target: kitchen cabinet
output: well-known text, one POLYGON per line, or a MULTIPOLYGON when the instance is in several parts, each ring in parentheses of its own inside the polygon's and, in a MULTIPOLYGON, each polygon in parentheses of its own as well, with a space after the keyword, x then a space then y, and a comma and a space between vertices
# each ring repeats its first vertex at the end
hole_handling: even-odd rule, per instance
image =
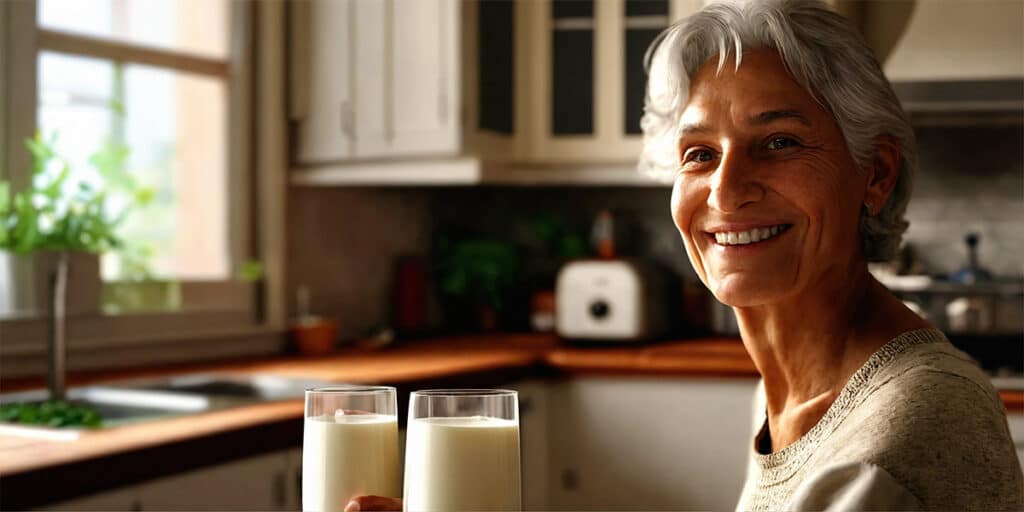
POLYGON ((295 124, 294 160, 302 165, 456 154, 460 148, 459 97, 458 0, 389 0, 378 2, 347 0, 311 0, 289 4, 290 80, 291 84, 290 117, 295 124))
POLYGON ((289 457, 287 452, 276 452, 269 454, 252 457, 147 482, 137 486, 141 510, 150 511, 226 510, 288 510, 288 486, 292 483, 288 473, 289 457))
POLYGON ((46 506, 40 510, 107 511, 178 511, 229 510, 299 510, 301 506, 301 490, 298 486, 296 468, 301 468, 301 448, 256 456, 144 482, 137 485, 128 486, 46 506))
POLYGON ((1008 424, 1011 436, 1013 440, 1022 470, 1024 472, 1024 413, 1019 412, 1007 413, 1008 424))
POLYGON ((98 511, 135 511, 142 510, 137 487, 126 487, 57 503, 49 505, 37 510, 56 511, 77 511, 81 512, 98 511))
POLYGON ((744 482, 749 443, 752 435, 752 401, 756 384, 755 379, 589 377, 555 383, 548 395, 548 426, 550 509, 566 510, 725 510, 734 508, 744 482))
POLYGON ((552 385, 548 381, 541 379, 532 379, 515 383, 505 387, 518 391, 519 398, 520 422, 521 469, 522 477, 522 503, 524 511, 539 510, 552 510, 549 503, 548 440, 548 402, 547 397, 552 385))
POLYGON ((485 159, 540 164, 616 163, 632 170, 641 149, 640 119, 646 82, 642 59, 648 46, 669 23, 701 8, 701 0, 604 0, 600 1, 538 0, 511 2, 468 2, 464 19, 466 47, 464 58, 467 112, 467 144, 485 159))

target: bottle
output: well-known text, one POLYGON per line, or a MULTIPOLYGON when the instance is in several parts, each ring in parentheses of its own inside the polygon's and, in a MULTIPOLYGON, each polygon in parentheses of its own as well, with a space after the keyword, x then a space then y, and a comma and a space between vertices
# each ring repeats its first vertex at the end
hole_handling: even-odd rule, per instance
POLYGON ((615 258, 614 224, 612 215, 609 210, 602 210, 598 214, 592 227, 591 237, 591 241, 598 258, 607 260, 615 258))

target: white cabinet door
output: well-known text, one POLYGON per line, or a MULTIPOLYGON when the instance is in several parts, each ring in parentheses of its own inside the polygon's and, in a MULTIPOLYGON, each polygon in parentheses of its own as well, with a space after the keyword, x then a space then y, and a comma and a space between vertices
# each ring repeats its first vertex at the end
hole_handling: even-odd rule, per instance
POLYGON ((351 142, 354 126, 351 62, 355 49, 354 12, 356 5, 353 0, 312 0, 291 4, 292 86, 291 116, 296 119, 295 160, 304 163, 339 161, 352 156, 351 142))
POLYGON ((390 154, 400 156, 456 153, 460 148, 459 97, 459 0, 391 0, 392 9, 388 34, 391 52, 390 59, 385 66, 391 95, 386 114, 390 119, 390 154))
POLYGON ((744 482, 749 443, 751 439, 751 412, 756 379, 663 378, 614 378, 581 378, 555 384, 549 394, 550 506, 558 510, 730 510, 735 507, 744 482))
POLYGON ((1024 413, 1015 413, 1007 413, 1008 424, 1013 441, 1016 449, 1019 462, 1023 472, 1024 470, 1024 413))
POLYGON ((147 482, 137 487, 143 511, 256 510, 284 510, 288 508, 287 497, 287 486, 292 482, 288 477, 288 453, 280 452, 254 457, 147 482))
POLYGON ((549 478, 548 465, 548 409, 547 396, 551 385, 546 380, 526 380, 507 387, 518 392, 520 413, 520 435, 522 486, 522 500, 523 510, 551 510, 548 495, 549 478))
POLYGON ((58 511, 130 511, 141 510, 138 493, 136 487, 128 487, 99 493, 62 502, 44 507, 37 510, 58 511))
POLYGON ((302 510, 301 502, 302 496, 302 447, 287 451, 285 454, 287 460, 285 504, 284 510, 295 511, 302 510))
POLYGON ((459 0, 395 0, 373 1, 339 0, 312 0, 292 4, 292 116, 296 121, 296 160, 305 164, 426 155, 452 155, 460 150, 459 100, 459 0))

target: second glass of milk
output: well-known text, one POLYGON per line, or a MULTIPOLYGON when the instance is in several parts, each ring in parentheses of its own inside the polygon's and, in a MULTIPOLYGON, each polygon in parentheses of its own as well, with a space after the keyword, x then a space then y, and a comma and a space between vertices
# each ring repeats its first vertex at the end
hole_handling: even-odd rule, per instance
POLYGON ((520 449, 517 392, 508 390, 456 389, 415 391, 411 396, 406 441, 405 480, 403 508, 405 512, 521 511, 520 449))
POLYGON ((302 507, 303 511, 342 512, 352 497, 366 495, 400 497, 401 491, 398 446, 398 432, 396 396, 396 388, 384 386, 339 386, 306 390, 303 447, 302 488, 302 507))

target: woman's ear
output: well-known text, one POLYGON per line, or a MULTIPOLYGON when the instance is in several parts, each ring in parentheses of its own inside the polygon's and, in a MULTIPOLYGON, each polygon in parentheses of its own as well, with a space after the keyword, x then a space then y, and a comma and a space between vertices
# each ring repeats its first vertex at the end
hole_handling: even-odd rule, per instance
POLYGON ((895 186, 899 176, 902 159, 900 141, 891 135, 880 135, 874 139, 875 149, 872 163, 867 170, 869 174, 864 201, 869 206, 871 215, 877 215, 887 202, 895 186))

